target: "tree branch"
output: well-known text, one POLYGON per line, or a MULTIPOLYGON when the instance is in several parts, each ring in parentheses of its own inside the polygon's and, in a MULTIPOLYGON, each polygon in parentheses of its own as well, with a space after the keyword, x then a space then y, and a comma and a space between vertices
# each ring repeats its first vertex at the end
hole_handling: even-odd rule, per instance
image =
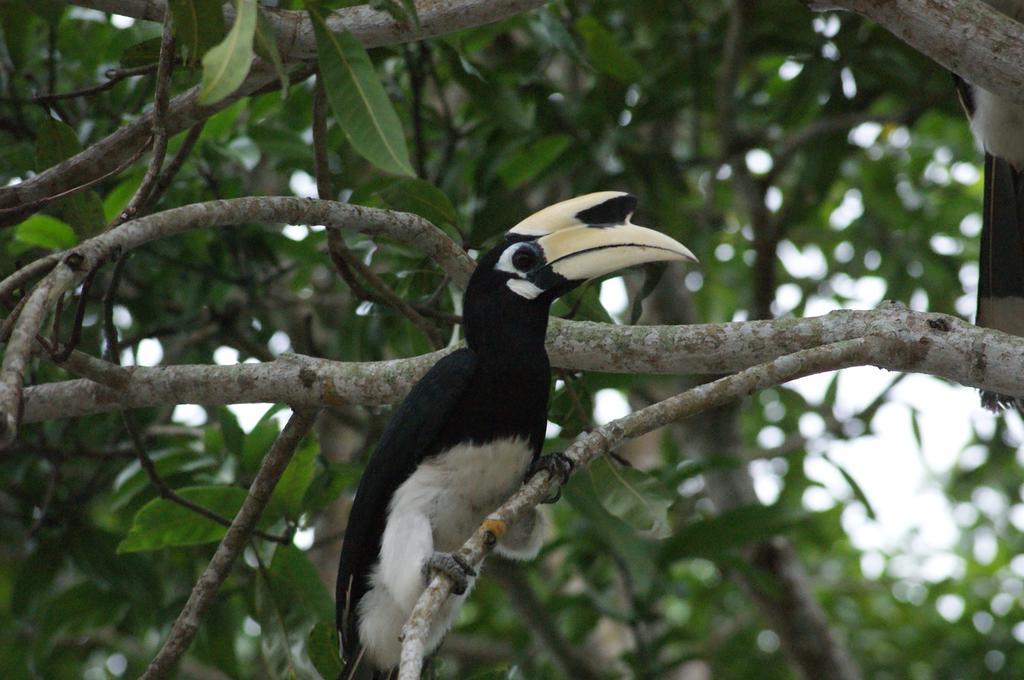
POLYGON ((14 324, 0 370, 0 448, 11 443, 16 435, 24 375, 33 340, 39 332, 47 312, 89 272, 111 259, 151 241, 194 229, 253 222, 323 224, 331 228, 350 228, 372 235, 383 235, 418 248, 437 261, 457 283, 463 286, 473 268, 472 260, 447 236, 428 221, 415 215, 333 202, 287 197, 250 197, 190 205, 139 218, 84 242, 63 254, 55 267, 33 290, 14 324))
POLYGON ((817 11, 840 9, 850 11, 872 19, 913 48, 972 83, 1014 102, 1024 103, 1024 25, 997 11, 981 0, 801 0, 811 9, 817 11))
MULTIPOLYGON (((547 346, 553 365, 565 369, 619 373, 711 375, 734 372, 796 351, 881 333, 891 344, 871 357, 870 364, 890 370, 916 372, 939 376, 970 386, 1013 394, 1024 394, 1024 377, 1018 369, 1024 362, 1024 340, 940 314, 915 312, 897 303, 887 303, 878 309, 863 311, 843 310, 813 318, 670 326, 618 326, 588 322, 552 322, 547 346)), ((120 391, 80 379, 33 386, 24 391, 23 420, 32 422, 80 416, 123 409, 172 405, 180 403, 221 404, 268 402, 287 403, 302 407, 352 405, 377 406, 397 402, 436 361, 452 349, 410 358, 376 362, 351 363, 287 354, 272 362, 226 366, 192 365, 126 368, 131 378, 120 391)))
MULTIPOLYGON (((364 4, 334 10, 325 19, 329 29, 336 32, 348 30, 368 48, 417 41, 499 21, 544 5, 547 0, 449 0, 443 3, 432 0, 416 0, 417 23, 413 24, 403 23, 387 12, 364 4)), ((312 25, 306 12, 268 8, 264 9, 275 34, 282 60, 288 62, 306 60, 316 57, 316 46, 312 25)), ((163 21, 166 5, 162 0, 71 0, 71 4, 156 22, 163 21)), ((224 14, 226 28, 230 28, 234 20, 235 10, 226 6, 224 14)))
MULTIPOLYGON (((786 355, 713 382, 704 384, 630 414, 580 437, 564 452, 575 464, 577 470, 616 448, 624 438, 636 437, 680 419, 730 402, 771 386, 809 375, 865 363, 890 344, 888 338, 879 335, 830 344, 786 355)), ((457 553, 471 566, 480 565, 509 525, 552 494, 560 482, 545 471, 534 476, 511 498, 490 515, 457 553)), ((447 574, 435 573, 404 626, 399 680, 416 680, 420 677, 425 641, 431 622, 450 594, 452 583, 447 574)))
POLYGON ((278 481, 288 464, 297 446, 313 425, 316 415, 316 411, 295 411, 265 457, 242 505, 205 571, 198 580, 187 602, 173 625, 169 636, 142 676, 140 680, 156 680, 169 676, 179 659, 189 647, 198 629, 199 624, 229 572, 235 560, 246 544, 278 481))

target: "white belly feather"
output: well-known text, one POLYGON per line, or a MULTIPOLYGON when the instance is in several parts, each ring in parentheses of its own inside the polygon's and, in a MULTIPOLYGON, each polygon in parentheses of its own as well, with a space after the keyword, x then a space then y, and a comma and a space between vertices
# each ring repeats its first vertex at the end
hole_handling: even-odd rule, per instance
MULTIPOLYGON (((424 587, 423 564, 434 552, 454 552, 469 538, 483 520, 518 488, 531 462, 532 451, 527 441, 517 438, 497 441, 486 445, 459 445, 424 462, 396 491, 391 501, 378 564, 370 576, 371 588, 360 601, 359 634, 368 659, 381 669, 397 665, 400 652, 399 634, 424 587)), ((456 617, 464 596, 450 598, 432 626, 426 645, 427 650, 434 649, 456 617)))
MULTIPOLYGON (((1024 105, 1016 104, 1001 98, 979 87, 974 90, 975 113, 972 119, 972 130, 982 149, 995 156, 1003 158, 1019 169, 1024 168, 1024 105)), ((1024 21, 1024 0, 988 0, 988 4, 1018 21, 1024 21)))

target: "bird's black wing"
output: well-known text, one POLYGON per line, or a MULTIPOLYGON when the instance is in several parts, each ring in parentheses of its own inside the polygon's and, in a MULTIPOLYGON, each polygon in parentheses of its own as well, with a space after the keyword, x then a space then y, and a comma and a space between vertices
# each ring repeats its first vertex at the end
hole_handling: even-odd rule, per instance
POLYGON ((439 360, 413 388, 391 418, 381 437, 376 450, 364 470, 352 509, 342 547, 336 591, 336 623, 341 635, 346 661, 353 659, 359 647, 357 613, 357 605, 369 587, 367 581, 371 569, 378 559, 387 518, 388 506, 395 491, 411 475, 422 460, 435 452, 438 433, 469 383, 477 368, 477 357, 471 349, 463 348, 439 360))
MULTIPOLYGON (((986 153, 984 209, 979 264, 980 268, 977 321, 978 325, 1010 332, 1019 332, 1021 321, 1018 317, 1020 305, 1024 303, 1024 173, 1015 169, 1004 159, 986 153)), ((984 392, 982 398, 984 406, 994 410, 1011 405, 1016 401, 1012 398, 984 392)))

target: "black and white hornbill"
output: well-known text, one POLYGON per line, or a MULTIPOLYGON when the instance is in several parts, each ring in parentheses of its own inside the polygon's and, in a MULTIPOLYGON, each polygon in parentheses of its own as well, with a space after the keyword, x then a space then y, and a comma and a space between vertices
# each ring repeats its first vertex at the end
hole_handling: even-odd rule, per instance
MULTIPOLYGON (((630 223, 637 199, 621 192, 597 192, 555 204, 525 219, 505 234, 501 242, 480 258, 464 297, 464 330, 468 346, 444 357, 416 384, 390 420, 361 478, 343 542, 336 592, 337 616, 346 668, 341 677, 351 678, 362 663, 382 676, 399 663, 401 629, 424 588, 431 569, 443 570, 456 581, 455 592, 431 628, 426 648, 434 650, 456 616, 474 581, 475 572, 452 555, 491 512, 510 496, 529 474, 543 466, 566 473, 564 457, 540 455, 546 427, 550 369, 544 343, 551 303, 586 280, 646 262, 696 259, 686 247, 664 234, 630 223)), ((495 547, 501 555, 528 560, 538 553, 544 534, 543 516, 536 512, 509 528, 495 547)))
MULTIPOLYGON (((1024 337, 1024 105, 1011 102, 954 75, 961 101, 969 117, 974 136, 985 154, 983 222, 979 263, 980 274, 978 289, 977 324, 1024 337)), ((1019 21, 1024 21, 1024 0, 987 0, 992 7, 1019 21)), ((1022 400, 982 391, 982 405, 994 411, 1013 405, 1024 409, 1022 400)))

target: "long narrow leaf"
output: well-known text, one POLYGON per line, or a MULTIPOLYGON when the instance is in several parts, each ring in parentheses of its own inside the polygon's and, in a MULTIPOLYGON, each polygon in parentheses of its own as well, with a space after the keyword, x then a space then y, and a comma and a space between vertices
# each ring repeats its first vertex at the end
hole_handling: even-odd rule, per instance
POLYGON ((202 58, 203 72, 200 93, 198 99, 200 104, 207 105, 219 101, 234 92, 244 80, 250 69, 253 56, 253 41, 257 20, 257 9, 256 0, 237 0, 237 12, 234 23, 224 40, 209 50, 202 58))
POLYGON ((188 55, 189 63, 193 63, 225 37, 222 3, 217 0, 170 0, 169 6, 172 13, 174 33, 178 43, 184 46, 188 55))
POLYGON ((349 31, 333 32, 328 29, 319 8, 312 5, 307 5, 315 33, 320 70, 325 82, 327 96, 336 120, 347 135, 356 151, 379 168, 399 175, 414 176, 400 120, 379 79, 367 53, 360 42, 349 31))

